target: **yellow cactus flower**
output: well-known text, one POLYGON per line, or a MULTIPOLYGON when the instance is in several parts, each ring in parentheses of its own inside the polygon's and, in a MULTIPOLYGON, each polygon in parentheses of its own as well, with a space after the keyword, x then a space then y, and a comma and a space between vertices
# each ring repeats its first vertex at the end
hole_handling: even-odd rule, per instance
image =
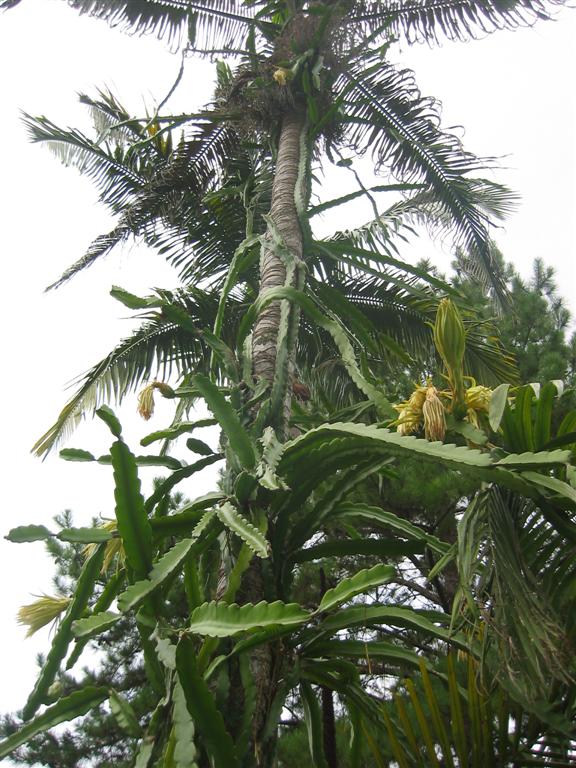
POLYGON ((466 403, 469 409, 473 409, 477 411, 489 412, 490 401, 492 394, 492 390, 489 388, 481 385, 477 385, 468 388, 466 391, 466 403))
POLYGON ((274 71, 273 78, 279 86, 284 87, 286 86, 291 74, 291 70, 281 67, 274 71))
POLYGON ((43 595, 32 603, 21 607, 18 612, 17 617, 18 623, 28 627, 26 637, 29 637, 43 627, 55 621, 69 606, 71 599, 66 597, 55 597, 43 595))
MULTIPOLYGON (((103 574, 107 572, 115 558, 118 558, 119 565, 123 565, 125 558, 125 554, 122 540, 118 535, 107 542, 101 572, 103 574)), ((92 543, 85 546, 82 551, 83 555, 87 559, 94 553, 99 544, 92 543)), ((117 524, 116 520, 108 520, 99 527, 105 530, 112 532, 117 529, 117 524)))
POLYGON ((438 395, 438 390, 432 386, 427 389, 424 403, 422 408, 425 434, 426 439, 430 441, 443 441, 446 433, 446 428, 445 409, 438 395))
POLYGON ((423 386, 417 386, 407 401, 393 406, 399 413, 399 417, 395 423, 397 426, 397 432, 402 435, 407 435, 417 431, 420 427, 423 421, 423 415, 422 410, 426 397, 427 388, 423 386))

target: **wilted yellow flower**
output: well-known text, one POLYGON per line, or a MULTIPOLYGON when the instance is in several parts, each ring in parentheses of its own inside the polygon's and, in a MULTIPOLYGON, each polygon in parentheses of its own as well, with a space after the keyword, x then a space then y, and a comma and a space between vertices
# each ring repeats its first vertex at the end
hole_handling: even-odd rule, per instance
POLYGON ((154 382, 146 386, 140 393, 138 396, 138 412, 140 416, 146 420, 150 419, 154 411, 155 404, 153 395, 154 389, 154 382))
MULTIPOLYGON (((118 536, 111 539, 107 542, 102 566, 101 573, 105 573, 109 568, 114 559, 118 557, 120 564, 124 564, 125 554, 122 539, 118 536)), ((85 546, 82 551, 85 558, 89 558, 95 551, 99 544, 92 543, 85 546)), ((111 532, 117 530, 117 523, 114 519, 106 522, 98 527, 111 532)))
POLYGON ((466 415, 466 420, 470 423, 476 428, 480 428, 477 412, 472 408, 468 408, 466 415))
POLYGON ((466 389, 466 403, 469 409, 473 409, 476 411, 481 411, 488 412, 489 410, 490 403, 492 392, 490 388, 480 385, 476 385, 466 389))
POLYGON ((17 617, 18 623, 28 627, 26 637, 31 636, 41 628, 53 622, 67 609, 70 602, 70 598, 64 597, 55 597, 44 595, 32 603, 21 607, 18 612, 17 617))
POLYGON ((173 398, 175 395, 173 388, 164 382, 154 381, 144 387, 138 397, 138 412, 145 420, 149 420, 153 414, 155 405, 153 393, 156 388, 164 397, 173 398))
POLYGON ((407 401, 393 406, 399 413, 399 417, 395 423, 397 424, 397 432, 402 435, 407 435, 417 431, 421 425, 423 420, 423 415, 422 410, 426 397, 427 388, 423 386, 417 386, 407 401))
POLYGON ((489 410, 492 391, 490 388, 481 385, 477 385, 472 378, 473 385, 466 390, 465 399, 467 410, 466 417, 467 421, 477 428, 480 428, 480 424, 478 414, 482 412, 487 414, 489 410))
POLYGON ((286 86, 287 83, 291 74, 291 70, 281 67, 277 69, 273 74, 273 78, 277 84, 283 87, 286 86))
POLYGON ((443 441, 445 436, 446 428, 445 409, 438 395, 437 389, 432 386, 427 389, 424 403, 422 408, 425 434, 426 439, 430 441, 443 441))

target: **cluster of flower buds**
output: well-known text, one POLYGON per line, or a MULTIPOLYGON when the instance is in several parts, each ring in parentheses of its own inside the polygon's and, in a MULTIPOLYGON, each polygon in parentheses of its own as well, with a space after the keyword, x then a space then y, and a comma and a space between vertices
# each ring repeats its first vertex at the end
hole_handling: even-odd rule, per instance
POLYGON ((408 400, 393 407, 399 412, 399 417, 396 422, 398 432, 403 435, 415 433, 424 427, 425 435, 427 439, 432 441, 444 439, 446 429, 445 408, 439 396, 438 390, 429 382, 426 386, 417 386, 408 400))
POLYGON ((488 387, 477 385, 474 379, 464 376, 463 368, 466 339, 466 332, 458 309, 450 299, 444 299, 439 303, 434 330, 434 343, 444 363, 450 388, 439 392, 429 380, 425 385, 417 385, 408 400, 393 407, 400 413, 395 423, 398 432, 403 435, 413 434, 423 429, 426 439, 433 441, 443 441, 446 433, 446 414, 451 413, 458 419, 465 419, 476 427, 480 427, 479 416, 482 412, 488 414, 492 392, 488 387))

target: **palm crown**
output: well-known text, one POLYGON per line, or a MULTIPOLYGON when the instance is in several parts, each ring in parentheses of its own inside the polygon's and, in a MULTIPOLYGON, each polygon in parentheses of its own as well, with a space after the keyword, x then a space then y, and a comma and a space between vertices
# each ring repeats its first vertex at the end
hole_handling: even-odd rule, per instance
MULTIPOLYGON (((152 31, 195 50, 235 54, 235 69, 219 63, 217 88, 213 102, 198 114, 134 119, 110 93, 82 97, 95 116, 96 139, 59 128, 46 118, 28 119, 34 140, 50 142, 65 162, 73 163, 97 182, 103 200, 119 218, 114 230, 96 239, 83 257, 53 285, 58 286, 128 237, 138 234, 177 266, 183 283, 217 291, 225 287, 225 301, 247 301, 269 286, 258 263, 262 237, 269 240, 273 228, 267 215, 272 203, 282 125, 294 115, 301 141, 293 158, 291 229, 302 232, 303 242, 295 247, 308 275, 299 286, 316 295, 315 285, 327 282, 362 312, 379 336, 376 348, 388 355, 399 341, 410 355, 430 345, 427 327, 435 307, 431 291, 440 288, 433 278, 398 261, 396 244, 418 220, 450 233, 467 254, 478 276, 492 284, 496 298, 503 300, 504 289, 491 255, 490 227, 514 202, 507 189, 474 175, 493 163, 466 152, 456 136, 441 129, 438 103, 420 95, 411 72, 394 68, 385 58, 390 39, 397 33, 433 42, 440 34, 464 39, 503 26, 524 24, 545 11, 540 5, 514 5, 501 14, 490 4, 321 4, 310 6, 165 3, 115 3, 81 2, 72 7, 140 32, 152 31), (368 152, 388 183, 366 188, 355 172, 355 190, 335 200, 309 203, 318 186, 313 181, 326 161, 346 167, 368 152), (362 195, 370 201, 374 216, 366 226, 319 240, 313 236, 314 216, 362 195), (381 208, 380 199, 391 191, 401 198, 381 208), (371 308, 377 286, 377 304, 380 314, 371 308)), ((47 450, 83 412, 113 390, 119 397, 151 372, 158 353, 167 362, 169 324, 164 316, 153 319, 90 372, 52 430, 36 446, 40 452, 47 450)), ((511 373, 492 346, 483 342, 480 333, 478 350, 471 343, 469 373, 485 378, 511 373)), ((172 358, 181 373, 207 357, 199 336, 193 343, 184 332, 186 351, 175 334, 172 358)), ((219 333, 235 324, 223 307, 202 319, 219 333)), ((272 379, 272 364, 264 368, 272 379)))

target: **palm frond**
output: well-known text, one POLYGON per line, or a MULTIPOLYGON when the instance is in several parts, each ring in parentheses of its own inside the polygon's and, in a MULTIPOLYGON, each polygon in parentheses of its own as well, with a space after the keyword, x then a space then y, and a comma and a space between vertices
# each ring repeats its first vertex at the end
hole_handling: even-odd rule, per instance
POLYGON ((31 140, 36 143, 44 143, 64 165, 75 167, 79 172, 92 180, 99 190, 101 200, 116 213, 135 199, 136 193, 144 187, 147 181, 146 169, 140 158, 129 159, 116 143, 102 146, 75 129, 63 129, 44 117, 33 117, 24 113, 24 123, 28 129, 31 140))
MULTIPOLYGON (((211 351, 202 338, 202 329, 211 326, 215 319, 219 298, 218 293, 195 289, 174 291, 158 291, 163 300, 184 311, 194 325, 198 325, 198 333, 194 335, 166 317, 161 310, 152 310, 140 316, 143 321, 137 329, 114 348, 111 353, 72 384, 79 385, 77 391, 64 407, 54 425, 38 440, 33 449, 40 456, 45 455, 69 436, 88 413, 92 412, 103 402, 121 403, 124 397, 134 391, 143 382, 152 378, 169 379, 179 378, 188 372, 209 369, 211 351)), ((236 326, 239 321, 242 304, 236 299, 231 299, 223 336, 225 341, 233 342, 236 326)))
POLYGON ((97 98, 84 93, 78 95, 79 101, 89 108, 94 127, 100 140, 109 136, 117 141, 128 142, 145 138, 144 128, 140 122, 132 117, 110 90, 97 90, 97 98))
POLYGON ((511 492, 492 487, 477 497, 465 513, 459 526, 459 565, 461 584, 472 585, 466 609, 460 608, 468 619, 481 621, 485 628, 486 664, 490 673, 500 679, 515 700, 532 711, 560 708, 562 699, 572 687, 575 672, 572 661, 571 643, 574 627, 571 619, 574 594, 573 542, 567 541, 547 523, 540 508, 531 501, 511 492))
POLYGON ((476 660, 471 656, 458 658, 451 652, 446 659, 438 662, 428 672, 428 666, 421 659, 420 674, 412 672, 409 677, 396 685, 392 696, 382 704, 393 755, 399 765, 503 766, 513 765, 517 768, 555 766, 559 768, 568 768, 572 763, 569 752, 574 748, 575 740, 544 726, 516 704, 503 689, 486 685, 476 660))
POLYGON ((244 236, 245 225, 238 235, 241 200, 237 205, 236 217, 226 216, 218 222, 207 210, 206 195, 224 183, 232 159, 241 155, 239 138, 235 131, 214 115, 207 113, 205 117, 189 126, 186 136, 168 158, 157 155, 149 160, 131 160, 141 155, 126 151, 120 160, 116 160, 120 153, 102 149, 95 143, 72 131, 60 132, 42 119, 33 122, 37 140, 58 139, 67 159, 72 158, 81 171, 93 177, 100 186, 101 199, 121 215, 119 221, 112 231, 97 238, 82 257, 69 268, 50 288, 59 286, 106 254, 117 244, 132 236, 141 237, 148 244, 156 248, 179 269, 185 279, 189 279, 196 254, 200 257, 221 248, 225 241, 229 246, 219 261, 224 261, 228 253, 232 253, 244 236), (233 243, 229 237, 232 221, 235 225, 233 243))
POLYGON ((554 11, 566 4, 564 0, 514 0, 504 3, 493 0, 377 0, 373 2, 362 0, 355 3, 347 19, 351 24, 360 25, 367 35, 373 30, 385 27, 387 35, 404 36, 410 42, 440 43, 443 39, 463 41, 480 38, 495 31, 506 29, 511 30, 532 25, 537 21, 553 18, 554 11))
POLYGON ((126 32, 140 34, 152 34, 166 41, 175 48, 189 43, 194 46, 209 50, 216 48, 241 48, 249 29, 257 24, 256 15, 257 7, 245 4, 239 9, 235 0, 199 0, 195 2, 187 0, 124 0, 67 0, 68 4, 81 13, 102 19, 112 26, 116 26, 126 32))
MULTIPOLYGON (((345 276, 341 283, 341 287, 347 299, 362 311, 378 330, 392 338, 396 344, 412 357, 423 374, 430 363, 430 353, 433 348, 433 337, 432 328, 436 314, 439 298, 421 282, 417 283, 415 277, 404 279, 405 283, 387 280, 386 275, 379 278, 373 275, 345 276), (419 293, 409 291, 410 282, 419 289, 419 293)), ((479 326, 474 315, 462 306, 467 330, 465 365, 466 373, 488 386, 517 379, 513 361, 498 342, 490 326, 479 326)))
MULTIPOLYGON (((389 382, 394 382, 389 395, 393 397, 404 396, 403 387, 410 387, 412 379, 422 379, 438 368, 434 357, 433 326, 439 299, 433 290, 415 276, 392 271, 378 275, 362 273, 359 269, 353 275, 336 269, 327 277, 308 276, 307 290, 326 315, 337 314, 366 370, 388 391, 389 382)), ((310 388, 313 401, 321 407, 323 403, 329 412, 357 404, 365 398, 351 381, 331 336, 303 317, 300 324, 296 361, 300 379, 310 388)), ((514 380, 516 371, 513 362, 490 332, 491 328, 478 326, 475 318, 469 312, 466 318, 467 336, 465 367, 467 374, 488 385, 497 385, 503 380, 514 380)))
POLYGON ((410 205, 407 201, 399 201, 378 216, 354 229, 340 230, 335 232, 328 238, 328 242, 350 243, 354 247, 368 249, 391 256, 398 253, 398 242, 407 242, 410 236, 416 234, 410 223, 410 218, 414 212, 410 205))
POLYGON ((462 245, 476 260, 485 277, 490 279, 499 298, 504 299, 506 291, 491 256, 489 231, 493 215, 503 213, 510 203, 505 190, 499 186, 491 196, 487 185, 467 176, 491 164, 491 160, 481 160, 463 149, 458 137, 439 128, 440 117, 438 104, 432 99, 422 97, 409 70, 399 71, 371 55, 358 57, 339 81, 347 125, 347 136, 352 149, 363 154, 369 148, 379 166, 387 165, 395 176, 403 181, 424 183, 440 209, 449 217, 456 243, 462 245))

